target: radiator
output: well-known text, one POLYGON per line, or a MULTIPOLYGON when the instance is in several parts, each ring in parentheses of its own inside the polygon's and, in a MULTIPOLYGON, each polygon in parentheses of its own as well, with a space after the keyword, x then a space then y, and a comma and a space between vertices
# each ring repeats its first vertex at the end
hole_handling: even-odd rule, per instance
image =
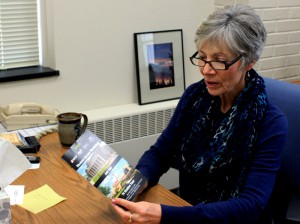
MULTIPOLYGON (((178 101, 179 100, 174 100, 141 106, 136 104, 131 104, 105 108, 103 108, 82 112, 88 116, 88 129, 90 130, 113 148, 117 153, 125 158, 131 165, 135 166, 142 154, 155 142, 157 138, 168 124, 173 114, 178 101)), ((171 168, 167 173, 162 176, 159 183, 169 189, 173 189, 178 187, 178 172, 171 168)))

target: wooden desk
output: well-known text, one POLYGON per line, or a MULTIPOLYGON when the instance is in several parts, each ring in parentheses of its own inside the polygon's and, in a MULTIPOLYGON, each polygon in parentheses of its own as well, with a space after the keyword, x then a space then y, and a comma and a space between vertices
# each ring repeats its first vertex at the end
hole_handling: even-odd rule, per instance
MULTIPOLYGON (((70 223, 74 224, 79 223, 102 223, 123 223, 112 207, 110 200, 68 165, 61 157, 66 152, 67 148, 62 147, 59 141, 57 133, 53 133, 41 138, 41 148, 38 154, 41 158, 40 168, 35 170, 28 170, 11 184, 18 185, 25 185, 25 193, 29 192, 47 184, 56 192, 67 199, 60 203, 35 215, 29 211, 17 205, 12 205, 12 223, 17 224, 24 224, 28 223, 33 224, 37 223, 42 224, 54 223, 63 224, 70 223)), ((162 186, 158 185, 143 193, 138 199, 156 203, 180 206, 189 205, 189 204, 162 186)))
POLYGON ((300 80, 296 80, 292 81, 292 83, 296 84, 300 84, 300 80))

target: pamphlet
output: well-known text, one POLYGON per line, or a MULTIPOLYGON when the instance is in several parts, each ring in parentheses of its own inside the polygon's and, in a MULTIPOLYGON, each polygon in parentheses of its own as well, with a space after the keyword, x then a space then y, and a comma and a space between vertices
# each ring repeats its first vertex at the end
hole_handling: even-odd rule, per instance
POLYGON ((117 154, 113 149, 97 136, 89 130, 87 129, 66 152, 62 157, 68 164, 93 185, 100 190, 103 194, 109 198, 115 198, 117 197, 126 199, 132 201, 146 182, 146 178, 137 170, 130 165, 127 160, 117 154))

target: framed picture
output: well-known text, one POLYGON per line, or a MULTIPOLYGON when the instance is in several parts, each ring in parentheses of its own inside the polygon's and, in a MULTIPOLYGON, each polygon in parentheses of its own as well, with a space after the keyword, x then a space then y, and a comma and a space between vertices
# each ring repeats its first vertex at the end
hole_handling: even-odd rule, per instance
POLYGON ((185 89, 184 63, 183 58, 183 52, 182 29, 177 30, 172 30, 138 33, 134 33, 134 43, 135 49, 136 67, 138 90, 139 104, 142 105, 157 102, 175 99, 180 97, 185 89))

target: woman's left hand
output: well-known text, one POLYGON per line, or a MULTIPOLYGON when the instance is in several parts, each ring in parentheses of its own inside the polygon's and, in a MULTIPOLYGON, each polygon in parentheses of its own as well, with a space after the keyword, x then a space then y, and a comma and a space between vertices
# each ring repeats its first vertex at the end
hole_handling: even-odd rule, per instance
POLYGON ((161 219, 161 206, 158 204, 151 203, 142 201, 143 202, 133 202, 123 199, 119 198, 116 198, 112 199, 112 204, 115 210, 121 217, 125 223, 138 224, 142 223, 145 224, 156 224, 160 223, 161 219), (123 209, 123 208, 127 209, 127 211, 123 209))

